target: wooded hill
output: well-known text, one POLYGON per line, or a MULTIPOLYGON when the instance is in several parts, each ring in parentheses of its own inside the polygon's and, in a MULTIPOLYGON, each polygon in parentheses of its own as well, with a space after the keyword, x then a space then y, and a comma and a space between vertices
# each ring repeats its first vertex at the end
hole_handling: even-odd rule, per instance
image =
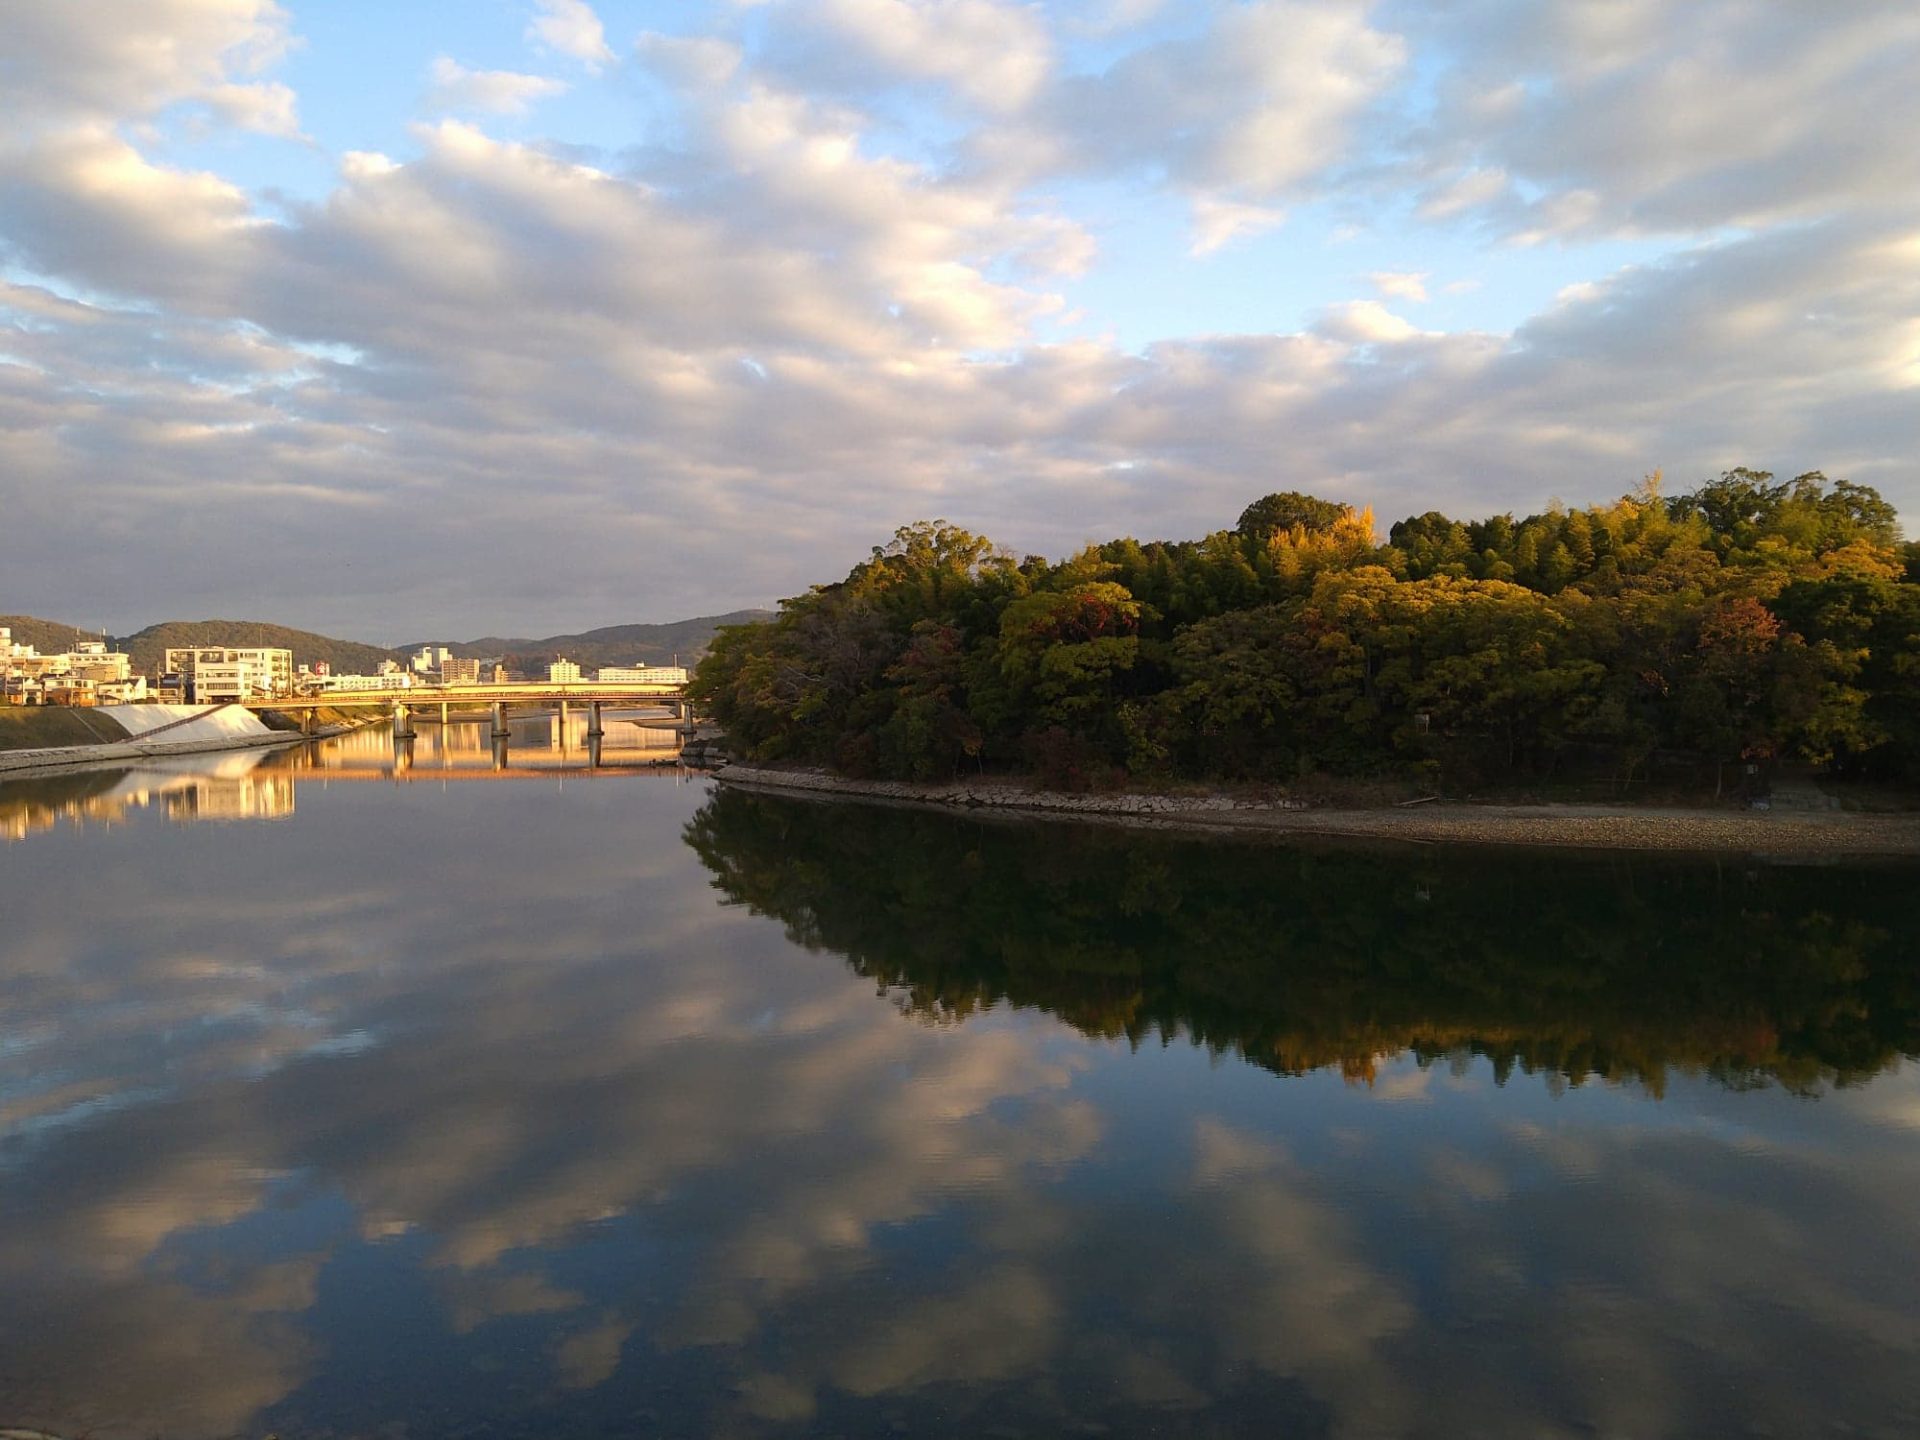
POLYGON ((1676 497, 1661 494, 1657 476, 1612 504, 1463 523, 1434 511, 1396 523, 1382 545, 1369 512, 1289 491, 1250 504, 1235 526, 1192 542, 1109 541, 1061 562, 1016 558, 943 521, 907 526, 844 579, 785 602, 773 622, 723 632, 695 676, 694 693, 748 757, 827 763, 850 773, 934 779, 988 764, 1037 774, 1050 785, 1078 788, 1134 777, 1286 782, 1305 775, 1390 776, 1445 790, 1576 775, 1630 785, 1662 770, 1709 784, 1786 757, 1920 779, 1920 546, 1902 545, 1895 511, 1871 488, 1810 473, 1785 482, 1742 468, 1676 497))
POLYGON ((372 673, 382 661, 395 658, 394 653, 383 648, 257 621, 211 619, 199 621, 169 621, 151 625, 129 636, 119 637, 118 645, 130 655, 134 671, 156 676, 160 671, 166 649, 203 645, 286 648, 291 651, 295 665, 326 663, 337 673, 372 673))
POLYGON ((99 632, 86 630, 69 624, 22 615, 0 615, 0 626, 11 630, 13 643, 31 646, 43 654, 61 653, 69 650, 76 641, 100 640, 99 632))

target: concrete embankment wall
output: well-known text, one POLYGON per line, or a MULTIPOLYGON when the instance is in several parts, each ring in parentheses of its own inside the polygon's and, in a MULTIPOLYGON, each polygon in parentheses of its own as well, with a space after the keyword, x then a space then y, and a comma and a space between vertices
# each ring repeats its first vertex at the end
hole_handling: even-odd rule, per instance
POLYGON ((98 713, 109 717, 130 733, 127 740, 100 744, 0 751, 0 775, 62 769, 74 765, 94 765, 100 762, 298 743, 308 737, 270 729, 255 716, 240 706, 127 705, 98 707, 98 713))
POLYGON ((112 718, 136 740, 164 731, 168 740, 222 740, 274 734, 249 710, 237 705, 128 704, 98 707, 98 712, 112 718))

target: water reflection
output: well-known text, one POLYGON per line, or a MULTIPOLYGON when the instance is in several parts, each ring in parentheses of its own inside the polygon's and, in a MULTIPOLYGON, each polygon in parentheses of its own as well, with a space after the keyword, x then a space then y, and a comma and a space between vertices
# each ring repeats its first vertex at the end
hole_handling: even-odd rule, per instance
POLYGON ((1919 1257, 1920 1099, 1894 934, 1899 874, 1536 862, 1511 877, 1434 858, 1237 846, 761 801, 693 785, 322 785, 309 775, 288 824, 175 828, 151 811, 9 852, 0 887, 9 942, 0 952, 0 1422, 103 1435, 642 1434, 1686 1435, 1914 1430, 1920 1314, 1907 1282, 1919 1257), (1634 1084, 1497 1083, 1505 1061, 1634 1084), (1599 969, 1585 1020, 1573 953, 1599 969), (1723 1002, 1740 946, 1755 972, 1723 1002))
POLYGON ((0 839, 16 842, 65 824, 114 823, 133 811, 156 807, 179 822, 277 819, 293 814, 298 782, 514 779, 541 776, 584 778, 639 770, 686 778, 679 764, 680 738, 667 711, 644 709, 607 711, 604 735, 590 735, 587 713, 575 708, 564 719, 557 714, 518 715, 510 721, 507 736, 493 736, 490 719, 457 718, 444 726, 419 719, 414 736, 397 738, 386 725, 368 727, 322 743, 291 744, 274 750, 245 750, 157 758, 130 765, 123 761, 0 782, 0 839))
POLYGON ((281 765, 267 765, 264 753, 242 751, 152 760, 137 767, 120 765, 0 784, 0 838, 16 842, 63 824, 114 823, 130 812, 157 807, 176 822, 281 819, 293 813, 295 790, 291 773, 281 765))
POLYGON ((727 897, 781 920, 797 943, 839 951, 916 1015, 961 1019, 1004 1000, 1050 1012, 1092 1037, 1186 1037, 1287 1075, 1328 1068, 1364 1081, 1401 1053, 1422 1063, 1484 1055, 1500 1082, 1516 1067, 1561 1082, 1632 1079, 1658 1095, 1674 1073, 1707 1075, 1736 1088, 1776 1082, 1801 1093, 1861 1081, 1920 1051, 1920 973, 1912 923, 1912 867, 1825 869, 1634 858, 1576 860, 1520 851, 1469 857, 1190 840, 1094 827, 965 824, 925 812, 797 802, 727 790, 701 811, 686 833, 727 897))

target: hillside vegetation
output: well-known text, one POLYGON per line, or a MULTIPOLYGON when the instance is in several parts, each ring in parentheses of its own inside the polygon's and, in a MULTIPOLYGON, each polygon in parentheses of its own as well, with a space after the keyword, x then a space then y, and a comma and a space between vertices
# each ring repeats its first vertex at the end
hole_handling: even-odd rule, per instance
POLYGON ((1434 511, 1396 523, 1382 545, 1368 512, 1289 491, 1250 504, 1236 526, 1192 542, 1109 541, 1059 563, 1014 557, 944 521, 907 526, 844 579, 783 603, 773 621, 723 630, 695 676, 694 692, 748 757, 829 764, 849 773, 932 779, 991 764, 1072 788, 1132 779, 1289 782, 1308 775, 1387 776, 1449 789, 1578 774, 1628 785, 1662 770, 1710 784, 1784 757, 1920 779, 1920 547, 1901 544, 1894 511, 1873 489, 1811 473, 1786 482, 1743 468, 1674 498, 1661 495, 1658 477, 1609 505, 1463 523, 1434 511))
POLYGON ((263 622, 211 619, 199 621, 170 621, 152 625, 119 640, 120 647, 130 655, 134 671, 152 675, 160 673, 165 649, 204 645, 284 648, 291 651, 295 665, 326 663, 337 673, 371 673, 382 661, 395 658, 394 651, 263 622))
POLYGON ((97 640, 101 638, 99 632, 86 630, 69 624, 22 615, 0 615, 0 627, 11 629, 13 643, 34 647, 43 654, 66 652, 77 640, 97 640))

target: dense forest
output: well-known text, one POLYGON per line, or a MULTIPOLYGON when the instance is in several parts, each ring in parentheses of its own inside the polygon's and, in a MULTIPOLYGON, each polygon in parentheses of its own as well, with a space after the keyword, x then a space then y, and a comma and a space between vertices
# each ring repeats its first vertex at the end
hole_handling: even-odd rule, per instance
POLYGON ((1477 1054, 1504 1080, 1515 1069, 1559 1082, 1633 1081, 1659 1094, 1676 1074, 1705 1076, 1737 1088, 1775 1084, 1804 1094, 1862 1081, 1920 1051, 1920 981, 1910 960, 1911 872, 1897 868, 1745 867, 1622 856, 1579 858, 1514 851, 1496 867, 1436 852, 1253 843, 1070 825, 984 823, 916 810, 830 805, 719 788, 685 833, 725 896, 782 922, 795 942, 839 954, 914 1015, 954 1024, 1000 1003, 1042 1009, 1090 1035, 1144 1043, 1184 1038, 1286 1075, 1328 1068, 1368 1081, 1381 1061, 1409 1053, 1423 1064, 1477 1054))
POLYGON ((1741 468, 1683 494, 1663 496, 1658 475, 1612 504, 1463 523, 1434 512, 1400 521, 1381 544, 1369 512, 1290 491, 1251 503, 1234 527, 1190 542, 1109 541, 1060 562, 1012 555, 944 521, 907 526, 844 579, 783 602, 772 621, 724 629, 694 676, 693 693, 747 758, 827 764, 850 774, 932 779, 982 767, 1026 771, 1057 787, 1187 779, 1286 782, 1310 775, 1395 777, 1448 788, 1563 777, 1603 778, 1625 787, 1662 774, 1715 786, 1789 758, 1859 775, 1920 779, 1920 544, 1902 544, 1895 509, 1871 488, 1811 472, 1787 481, 1741 468))

